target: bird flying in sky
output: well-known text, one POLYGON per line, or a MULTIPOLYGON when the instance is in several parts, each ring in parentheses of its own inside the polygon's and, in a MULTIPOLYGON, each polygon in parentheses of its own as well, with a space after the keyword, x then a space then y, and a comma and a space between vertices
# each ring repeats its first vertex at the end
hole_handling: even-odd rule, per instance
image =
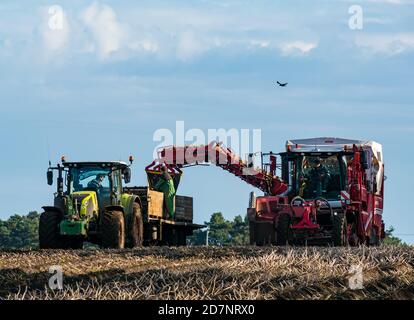
POLYGON ((280 87, 284 87, 289 83, 280 83, 278 80, 277 83, 280 87))

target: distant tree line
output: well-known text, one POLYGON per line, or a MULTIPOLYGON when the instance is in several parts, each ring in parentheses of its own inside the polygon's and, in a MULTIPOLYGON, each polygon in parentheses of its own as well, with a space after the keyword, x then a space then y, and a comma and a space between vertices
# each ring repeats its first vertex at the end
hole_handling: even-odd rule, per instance
MULTIPOLYGON (((205 222, 207 228, 195 231, 193 236, 187 238, 188 245, 205 245, 208 238, 208 245, 224 246, 235 245, 245 245, 249 244, 249 225, 247 217, 237 216, 232 220, 226 220, 221 212, 217 212, 212 214, 209 221, 205 222)), ((26 215, 20 215, 16 214, 11 216, 6 220, 0 220, 0 249, 33 249, 38 248, 38 229, 40 213, 33 211, 26 215)), ((383 243, 385 245, 403 245, 403 241, 394 235, 394 229, 391 225, 386 231, 386 236, 383 243)))
POLYGON ((392 226, 390 226, 385 232, 385 237, 383 241, 383 245, 405 245, 407 244, 403 243, 401 239, 393 235, 395 228, 392 226))
POLYGON ((208 228, 194 231, 193 236, 187 238, 188 244, 193 245, 205 245, 208 238, 208 245, 216 245, 220 246, 229 245, 245 245, 249 244, 249 225, 247 217, 243 218, 239 215, 235 217, 232 221, 226 220, 221 212, 217 212, 212 214, 210 221, 204 223, 208 228))
POLYGON ((33 211, 26 215, 19 215, 17 214, 10 216, 6 221, 0 220, 0 248, 5 249, 27 249, 38 248, 38 229, 40 213, 33 211))

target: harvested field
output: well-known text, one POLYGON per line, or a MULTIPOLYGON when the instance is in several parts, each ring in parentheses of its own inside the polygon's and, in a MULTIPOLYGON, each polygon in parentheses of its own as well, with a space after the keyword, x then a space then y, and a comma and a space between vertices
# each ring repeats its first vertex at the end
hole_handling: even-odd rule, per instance
POLYGON ((214 299, 414 299, 414 247, 347 248, 326 248, 312 247, 308 248, 242 247, 182 247, 178 248, 154 247, 130 250, 16 251, 0 251, 0 299, 214 299), (63 270, 63 290, 52 290, 48 288, 48 281, 51 275, 48 271, 51 265, 60 265, 63 270), (361 266, 363 273, 363 289, 350 290, 349 285, 350 271, 353 266, 361 266))

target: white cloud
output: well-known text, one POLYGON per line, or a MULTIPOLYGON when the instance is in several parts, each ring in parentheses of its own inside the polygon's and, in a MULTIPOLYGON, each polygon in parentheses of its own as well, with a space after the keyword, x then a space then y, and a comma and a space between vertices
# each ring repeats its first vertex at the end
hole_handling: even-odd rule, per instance
POLYGON ((393 19, 383 18, 365 17, 367 18, 364 18, 364 23, 373 24, 385 25, 393 23, 393 19))
POLYGON ((186 8, 178 10, 172 8, 146 7, 139 9, 124 10, 122 6, 117 12, 111 7, 99 1, 95 1, 83 7, 77 11, 64 7, 68 11, 69 21, 64 14, 64 28, 60 31, 53 32, 46 28, 43 35, 45 46, 49 51, 55 52, 65 48, 68 55, 96 55, 100 60, 117 59, 123 60, 144 55, 149 56, 154 56, 162 60, 178 59, 183 62, 189 62, 214 49, 215 54, 237 55, 244 51, 272 50, 282 55, 304 56, 317 47, 318 43, 312 40, 318 37, 312 32, 299 33, 296 28, 291 31, 285 21, 287 15, 278 15, 278 25, 274 24, 275 17, 264 11, 259 20, 256 16, 250 16, 243 12, 229 14, 220 11, 216 14, 206 11, 190 8, 186 8))
POLYGON ((397 55, 403 53, 414 50, 414 33, 400 33, 398 34, 386 34, 364 35, 360 35, 355 38, 355 44, 359 47, 370 53, 379 54, 393 55, 397 55))
POLYGON ((282 43, 279 47, 283 55, 303 55, 307 54, 318 46, 318 43, 314 42, 297 41, 293 41, 291 42, 286 42, 282 43))
POLYGON ((252 47, 267 48, 270 46, 270 41, 266 40, 252 40, 251 39, 250 44, 252 47))
POLYGON ((379 3, 392 4, 399 4, 397 5, 404 4, 411 4, 414 2, 411 0, 367 0, 367 2, 379 3))
POLYGON ((107 5, 101 5, 97 2, 94 2, 82 12, 81 17, 83 21, 91 31, 99 54, 101 58, 105 58, 111 54, 120 50, 126 39, 126 32, 118 21, 115 11, 107 5))
POLYGON ((196 36, 195 32, 191 31, 185 31, 179 35, 177 46, 177 55, 180 60, 185 61, 190 60, 196 56, 201 54, 209 49, 209 45, 204 41, 203 41, 198 37, 196 36))
POLYGON ((127 46, 132 50, 135 51, 139 51, 143 50, 147 52, 153 53, 157 53, 159 50, 159 46, 157 42, 151 39, 142 39, 144 40, 139 40, 131 43, 127 46))
MULTIPOLYGON (((369 3, 384 4, 401 5, 410 4, 414 4, 414 0, 363 0, 359 2, 365 2, 369 3)), ((355 0, 343 0, 346 2, 355 2, 355 0)))
MULTIPOLYGON (((259 19, 243 14, 227 14, 221 13, 215 14, 191 8, 181 10, 153 8, 133 9, 129 11, 122 10, 117 12, 111 7, 97 0, 88 6, 84 7, 70 20, 71 26, 71 44, 69 53, 97 55, 101 60, 114 59, 126 59, 143 55, 153 55, 160 59, 177 59, 183 62, 189 62, 213 49, 235 55, 243 51, 274 50, 284 55, 305 55, 317 47, 317 43, 309 41, 290 41, 287 39, 297 39, 297 32, 286 32, 281 35, 280 29, 283 24, 283 15, 278 17, 279 25, 274 27, 274 17, 266 15, 259 19)), ((46 34, 45 40, 50 48, 62 48, 66 46, 69 34, 62 37, 51 38, 57 36, 46 34)), ((62 32, 70 32, 68 27, 62 32)))

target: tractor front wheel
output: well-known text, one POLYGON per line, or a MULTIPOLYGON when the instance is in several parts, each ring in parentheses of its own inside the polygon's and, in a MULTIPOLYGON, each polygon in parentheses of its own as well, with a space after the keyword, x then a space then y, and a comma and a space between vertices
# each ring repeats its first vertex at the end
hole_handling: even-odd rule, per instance
POLYGON ((105 211, 101 224, 102 246, 104 248, 109 248, 120 249, 124 248, 125 244, 125 227, 124 216, 121 211, 105 211))
POLYGON ((39 224, 39 245, 40 249, 56 249, 63 248, 63 243, 59 233, 59 225, 62 219, 62 214, 56 211, 45 211, 40 215, 39 224))
POLYGON ((144 233, 143 218, 140 205, 138 203, 134 203, 133 208, 133 209, 129 231, 130 242, 129 246, 133 248, 134 247, 139 247, 143 245, 143 235, 144 233))

